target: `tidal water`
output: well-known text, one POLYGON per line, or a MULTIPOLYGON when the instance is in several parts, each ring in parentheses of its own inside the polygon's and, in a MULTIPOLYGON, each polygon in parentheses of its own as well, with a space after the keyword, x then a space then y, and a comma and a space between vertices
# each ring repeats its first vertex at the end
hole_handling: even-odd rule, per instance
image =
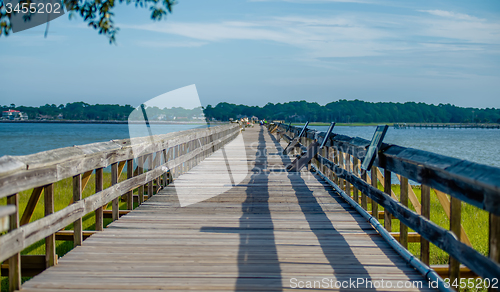
MULTIPOLYGON (((47 124, 43 123, 14 124, 0 124, 0 156, 7 155, 25 155, 62 147, 107 141, 114 139, 124 139, 130 137, 128 124, 47 124)), ((492 166, 500 167, 500 130, 496 129, 395 129, 390 127, 383 142, 424 150, 492 166)), ((339 126, 334 129, 335 133, 356 137, 356 136, 370 140, 375 130, 374 126, 351 127, 347 126, 339 126)), ((191 129, 201 125, 155 125, 150 126, 154 135, 191 129)), ((148 132, 145 128, 138 125, 133 125, 133 136, 147 136, 148 132)), ((328 127, 314 127, 322 131, 326 131, 328 127)))
MULTIPOLYGON (((53 149, 106 141, 114 139, 123 139, 130 138, 129 129, 128 124, 61 124, 39 123, 0 123, 0 156, 7 155, 25 155, 53 149)), ((153 134, 163 134, 185 130, 200 127, 200 125, 163 125, 153 124, 151 127, 153 134)), ((132 132, 135 137, 148 135, 147 128, 140 125, 132 125, 132 132)))
MULTIPOLYGON (((394 144, 401 146, 414 148, 449 156, 471 161, 491 166, 500 167, 500 129, 418 129, 395 129, 390 126, 384 140, 385 143, 394 144)), ((333 131, 334 133, 363 138, 368 140, 372 139, 376 126, 362 126, 358 127, 342 126, 336 126, 333 131)), ((327 126, 313 127, 321 131, 327 131, 327 126)))

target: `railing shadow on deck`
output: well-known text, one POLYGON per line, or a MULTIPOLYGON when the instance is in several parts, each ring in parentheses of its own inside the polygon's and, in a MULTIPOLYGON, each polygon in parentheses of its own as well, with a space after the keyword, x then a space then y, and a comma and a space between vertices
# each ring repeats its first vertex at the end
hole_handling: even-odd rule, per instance
MULTIPOLYGON (((348 262, 355 267, 355 273, 357 278, 362 278, 366 281, 372 281, 369 273, 359 261, 353 252, 351 246, 341 234, 333 225, 331 221, 323 210, 313 193, 308 187, 301 174, 289 172, 287 175, 297 198, 300 207, 311 230, 316 237, 324 254, 333 270, 333 274, 338 282, 352 281, 352 277, 343 275, 342 269, 346 270, 345 262, 348 262), (339 254, 342 254, 342 261, 339 261, 339 254)), ((269 135, 274 142, 284 166, 289 166, 292 162, 288 155, 282 155, 283 149, 281 145, 273 135, 268 132, 269 135)), ((341 205, 345 205, 345 203, 332 196, 334 200, 341 205)), ((338 291, 347 291, 353 289, 340 287, 338 291)), ((356 218, 357 223, 366 223, 356 218)), ((373 287, 365 290, 377 290, 373 287)), ((316 175, 312 177, 317 179, 316 175)))

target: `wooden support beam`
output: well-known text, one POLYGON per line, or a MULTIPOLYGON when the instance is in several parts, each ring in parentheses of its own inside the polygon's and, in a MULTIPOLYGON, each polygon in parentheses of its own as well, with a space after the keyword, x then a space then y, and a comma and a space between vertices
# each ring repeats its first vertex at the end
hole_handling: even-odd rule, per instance
MULTIPOLYGON (((55 233, 55 240, 64 241, 73 241, 74 239, 74 231, 72 230, 62 230, 55 233)), ((85 239, 98 232, 99 231, 89 231, 86 230, 82 231, 83 240, 84 239, 85 239)))
MULTIPOLYGON (((103 210, 103 218, 113 218, 113 211, 111 210, 103 210)), ((119 217, 120 217, 129 213, 132 210, 119 210, 119 217)))
MULTIPOLYGON (((416 232, 410 232, 412 233, 407 233, 407 242, 410 242, 415 243, 420 242, 421 238, 420 234, 419 234, 416 232)), ((390 232, 391 235, 402 244, 402 240, 401 233, 399 232, 390 232)))
MULTIPOLYGON (((21 286, 21 257, 19 252, 8 259, 9 267, 9 274, 8 272, 9 280, 9 291, 13 291, 20 290, 21 286)), ((9 232, 19 228, 19 214, 18 210, 19 206, 19 198, 18 193, 7 197, 7 204, 15 206, 16 212, 10 215, 9 220, 10 227, 9 232)))
MULTIPOLYGON (((45 238, 45 267, 47 268, 52 266, 57 265, 57 257, 56 250, 55 235, 51 234, 45 238)), ((54 184, 50 184, 44 187, 44 202, 45 216, 55 213, 54 206, 54 184)))
POLYGON ((43 186, 41 187, 34 188, 29 199, 23 214, 20 220, 20 227, 29 223, 31 219, 35 209, 38 203, 42 193, 43 193, 44 188, 43 186))
MULTIPOLYGON (((81 186, 82 181, 81 179, 82 175, 78 174, 73 177, 73 201, 76 202, 80 201, 82 198, 82 184, 81 186)), ((82 234, 82 219, 81 217, 74 221, 73 227, 74 231, 74 247, 79 246, 81 245, 83 241, 82 234)))
MULTIPOLYGON (((446 265, 432 265, 431 268, 436 271, 436 273, 443 278, 450 278, 450 271, 448 266, 446 265)), ((460 275, 464 278, 479 278, 479 276, 467 267, 463 265, 460 265, 459 268, 460 275)), ((497 291, 495 288, 493 291, 497 291)), ((449 282, 452 283, 454 282, 449 282)))
MULTIPOLYGON (((21 265, 20 266, 20 270, 23 277, 34 277, 42 272, 46 269, 45 264, 45 255, 21 255, 20 258, 21 265)), ((1 263, 1 276, 9 276, 9 267, 10 267, 8 262, 1 263)))

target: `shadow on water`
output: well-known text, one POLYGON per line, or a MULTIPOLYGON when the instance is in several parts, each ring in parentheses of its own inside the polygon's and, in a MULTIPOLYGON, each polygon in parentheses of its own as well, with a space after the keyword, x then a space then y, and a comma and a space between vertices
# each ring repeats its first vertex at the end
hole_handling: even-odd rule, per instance
MULTIPOLYGON (((334 226, 324 211, 316 198, 306 184, 300 173, 288 173, 288 177, 297 198, 300 207, 308 223, 311 230, 315 235, 325 256, 333 270, 333 273, 337 281, 344 281, 357 280, 353 278, 362 278, 366 280, 371 281, 368 271, 364 267, 359 261, 352 251, 351 246, 334 226)), ((284 165, 288 165, 292 162, 289 156, 281 155, 283 149, 275 137, 270 133, 268 133, 277 148, 284 165)), ((341 291, 346 291, 354 289, 348 287, 338 289, 341 291)), ((323 182, 317 175, 312 175, 317 181, 323 182)), ((334 197, 337 202, 345 205, 345 203, 334 197)), ((363 286, 363 288, 370 290, 370 287, 363 286)))
POLYGON ((242 205, 242 215, 239 220, 240 236, 240 242, 238 254, 238 271, 239 275, 236 284, 235 291, 249 291, 249 286, 259 286, 260 289, 265 288, 266 291, 282 291, 281 284, 281 271, 277 253, 276 244, 274 236, 274 229, 269 207, 268 174, 263 173, 263 169, 267 168, 266 144, 264 136, 264 127, 261 127, 259 134, 256 159, 254 168, 250 170, 251 174, 249 185, 259 185, 259 187, 247 188, 246 194, 246 198, 242 205))

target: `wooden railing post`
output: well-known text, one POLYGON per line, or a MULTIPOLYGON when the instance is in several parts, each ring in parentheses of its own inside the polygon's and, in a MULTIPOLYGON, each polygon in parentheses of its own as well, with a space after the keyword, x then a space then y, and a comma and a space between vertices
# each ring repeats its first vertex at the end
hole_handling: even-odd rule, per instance
MULTIPOLYGON (((461 233, 461 202, 458 198, 451 197, 450 214, 450 231, 454 233, 458 240, 460 241, 461 233)), ((460 262, 451 256, 450 255, 449 264, 449 270, 450 282, 452 283, 456 280, 460 281, 460 262)))
MULTIPOLYGON (((353 156, 353 173, 357 176, 359 176, 359 172, 358 170, 359 164, 359 160, 357 157, 353 156)), ((353 186, 353 200, 358 204, 360 203, 359 198, 359 192, 357 188, 353 186)))
MULTIPOLYGON (((46 268, 53 266, 57 264, 56 245, 55 238, 55 234, 51 234, 45 238, 45 256, 46 268)), ((44 187, 44 202, 45 216, 47 216, 54 213, 54 184, 49 184, 44 187)))
MULTIPOLYGON (((73 177, 73 202, 76 203, 82 199, 82 187, 81 174, 78 174, 73 177)), ((82 244, 83 240, 83 235, 82 230, 83 232, 82 223, 82 218, 78 218, 73 224, 74 234, 74 247, 79 246, 82 244)))
MULTIPOLYGON (((116 198, 112 200, 112 221, 118 220, 119 218, 119 197, 116 197, 116 198)), ((118 165, 117 163, 113 163, 112 165, 111 163, 111 186, 117 184, 118 180, 118 165)))
MULTIPOLYGON (((167 150, 165 149, 162 151, 163 163, 160 162, 160 164, 164 164, 167 163, 167 150)), ((167 178, 168 180, 167 172, 164 172, 163 177, 163 182, 162 186, 165 187, 168 185, 168 181, 167 178)))
MULTIPOLYGON (((9 291, 15 291, 21 289, 21 260, 20 253, 18 253, 10 257, 8 261, 9 265, 9 291)), ((9 216, 9 232, 19 228, 19 200, 18 193, 7 197, 7 204, 16 206, 16 211, 9 216)))
MULTIPOLYGON (((133 177, 134 176, 133 173, 134 169, 133 168, 133 159, 129 159, 131 160, 127 160, 127 179, 129 179, 133 177)), ((130 190, 127 194, 127 210, 133 210, 133 190, 130 190)))
MULTIPOLYGON (((408 179, 405 177, 401 176, 400 183, 400 201, 403 206, 408 207, 408 179)), ((400 243, 403 247, 407 249, 408 247, 408 228, 404 223, 400 222, 400 243)))
MULTIPOLYGON (((421 215, 426 218, 430 220, 430 187, 422 184, 421 187, 421 215)), ((422 237, 421 238, 421 261, 427 265, 429 265, 429 242, 422 237)))
MULTIPOLYGON (((391 172, 387 170, 384 169, 384 192, 390 196, 391 196, 391 190, 392 192, 391 185, 391 172)), ((384 211, 384 227, 387 231, 391 232, 392 230, 392 216, 385 208, 384 211)))
MULTIPOLYGON (((141 156, 137 158, 138 164, 138 175, 142 175, 144 171, 143 169, 145 160, 144 157, 145 156, 141 156)), ((141 205, 144 201, 144 186, 145 185, 141 184, 138 189, 138 204, 141 205)))
MULTIPOLYGON (((95 230, 98 231, 102 231, 104 223, 103 222, 103 205, 95 210, 95 230)), ((99 168, 95 170, 95 192, 97 193, 103 190, 103 168, 99 168)))
MULTIPOLYGON (((349 172, 351 171, 351 160, 350 155, 346 153, 345 156, 345 161, 344 159, 345 165, 345 170, 349 172)), ((350 198, 351 196, 351 185, 346 179, 345 184, 345 191, 350 198)))
MULTIPOLYGON (((493 214, 489 214, 489 256, 494 262, 499 263, 500 263, 500 216, 497 216, 493 214)), ((496 287, 495 289, 490 287, 488 291, 497 291, 496 287)))
MULTIPOLYGON (((148 196, 148 200, 152 198, 153 194, 153 180, 151 179, 147 184, 148 187, 147 192, 148 196)), ((147 156, 148 166, 147 170, 150 171, 154 168, 153 163, 153 154, 150 154, 147 156)))
MULTIPOLYGON (((377 167, 376 166, 372 166, 371 171, 371 182, 372 186, 378 189, 377 169, 377 167)), ((373 200, 371 200, 372 214, 373 218, 378 221, 378 204, 373 200)))
MULTIPOLYGON (((361 207, 365 210, 369 209, 368 208, 368 204, 367 195, 363 193, 361 195, 361 207)), ((367 171, 363 169, 361 169, 361 178, 363 181, 367 181, 367 171)))

